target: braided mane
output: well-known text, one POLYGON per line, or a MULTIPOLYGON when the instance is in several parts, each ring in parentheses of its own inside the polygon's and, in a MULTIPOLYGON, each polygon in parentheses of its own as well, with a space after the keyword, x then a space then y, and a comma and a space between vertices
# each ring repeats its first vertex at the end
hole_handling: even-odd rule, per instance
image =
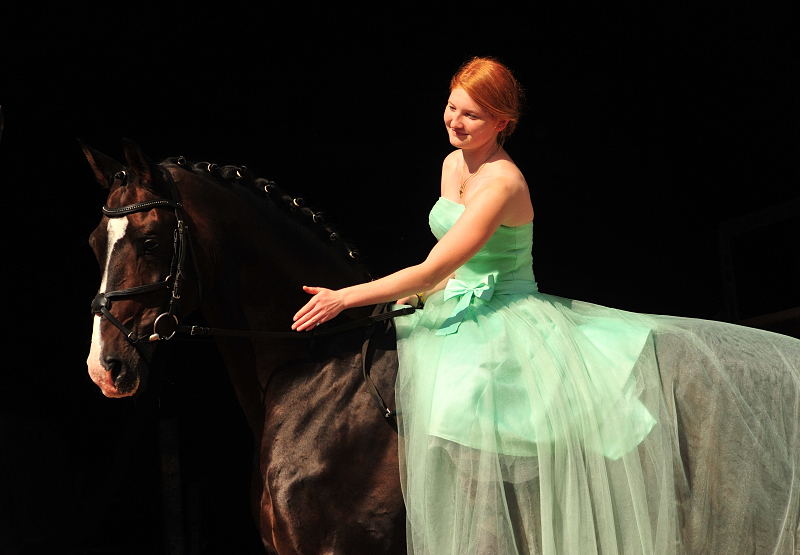
POLYGON ((258 200, 266 201, 293 220, 301 224, 360 270, 368 280, 372 277, 360 259, 360 252, 335 229, 325 218, 323 213, 306 206, 303 199, 285 194, 274 181, 257 177, 245 166, 219 165, 206 162, 190 162, 182 156, 166 158, 162 165, 175 165, 198 176, 208 179, 223 187, 234 189, 240 188, 249 192, 258 200))

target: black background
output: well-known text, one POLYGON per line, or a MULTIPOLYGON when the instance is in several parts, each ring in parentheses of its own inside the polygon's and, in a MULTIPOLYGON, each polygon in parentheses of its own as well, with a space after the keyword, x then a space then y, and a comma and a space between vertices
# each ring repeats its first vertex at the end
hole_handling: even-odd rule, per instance
MULTIPOLYGON (((506 147, 527 177, 536 213, 534 260, 541 291, 641 312, 721 319, 724 314, 717 236, 719 224, 798 197, 796 56, 786 14, 743 0, 709 8, 619 4, 612 8, 577 5, 473 8, 453 4, 422 13, 400 5, 387 14, 319 8, 298 4, 290 8, 218 6, 204 9, 167 7, 145 13, 137 4, 117 4, 110 13, 51 6, 3 18, 0 100, 6 122, 0 146, 0 183, 3 193, 5 356, 0 414, 0 554, 57 538, 63 553, 162 553, 159 421, 178 418, 186 508, 199 521, 198 553, 245 553, 258 543, 246 510, 250 444, 244 422, 212 346, 160 345, 156 362, 169 380, 140 400, 106 400, 88 379, 85 364, 92 329, 88 307, 101 277, 86 240, 99 219, 103 198, 75 139, 122 160, 121 136, 134 140, 155 160, 175 155, 222 164, 244 165, 324 211, 357 246, 377 277, 421 260, 433 243, 426 214, 438 195, 439 169, 450 148, 441 120, 451 74, 472 55, 494 55, 509 65, 526 90, 526 113, 506 147)), ((736 270, 744 317, 798 306, 797 219, 738 242, 736 270)))

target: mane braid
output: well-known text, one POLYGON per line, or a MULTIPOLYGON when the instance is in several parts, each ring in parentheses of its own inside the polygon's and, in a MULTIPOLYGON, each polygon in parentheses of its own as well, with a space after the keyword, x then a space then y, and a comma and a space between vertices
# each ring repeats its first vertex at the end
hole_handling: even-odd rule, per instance
POLYGON ((174 165, 201 177, 209 178, 220 186, 232 189, 239 187, 252 193, 254 198, 268 201, 275 207, 318 237, 322 241, 326 242, 344 258, 364 273, 367 281, 373 278, 361 259, 361 254, 350 242, 343 238, 336 228, 326 220, 323 212, 314 210, 306 206, 302 198, 285 194, 274 181, 256 177, 246 166, 220 165, 207 162, 189 162, 182 156, 168 158, 161 162, 162 165, 174 165))

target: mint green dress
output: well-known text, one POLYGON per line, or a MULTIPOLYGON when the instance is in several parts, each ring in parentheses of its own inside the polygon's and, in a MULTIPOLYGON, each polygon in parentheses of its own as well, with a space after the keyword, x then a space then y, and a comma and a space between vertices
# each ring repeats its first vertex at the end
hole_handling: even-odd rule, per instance
MULTIPOLYGON (((646 553, 659 555, 684 552, 680 521, 694 516, 680 511, 678 501, 688 483, 681 459, 673 398, 668 400, 655 344, 657 336, 675 337, 695 351, 690 360, 709 359, 708 348, 689 328, 701 321, 635 314, 539 293, 532 269, 532 224, 499 228, 482 249, 456 272, 444 291, 431 295, 424 309, 396 321, 400 367, 396 389, 399 415, 401 478, 407 508, 409 552, 417 555, 646 553)), ((464 206, 441 197, 430 212, 430 228, 440 239, 463 213, 464 206)), ((790 505, 798 498, 796 493, 784 503, 790 505)))

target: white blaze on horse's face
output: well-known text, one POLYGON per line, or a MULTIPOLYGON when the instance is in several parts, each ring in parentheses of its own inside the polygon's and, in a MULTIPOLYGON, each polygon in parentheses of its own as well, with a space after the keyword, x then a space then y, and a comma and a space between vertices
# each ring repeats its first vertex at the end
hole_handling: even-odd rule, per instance
MULTIPOLYGON (((100 388, 104 395, 108 397, 119 397, 109 372, 102 363, 105 353, 105 347, 101 335, 101 328, 102 316, 96 314, 94 317, 92 343, 87 362, 88 370, 91 378, 100 388)), ((100 292, 107 293, 107 287, 112 255, 116 245, 124 236, 128 225, 128 218, 126 216, 117 218, 109 218, 107 226, 107 237, 106 260, 103 270, 103 275, 100 287, 100 292)))

